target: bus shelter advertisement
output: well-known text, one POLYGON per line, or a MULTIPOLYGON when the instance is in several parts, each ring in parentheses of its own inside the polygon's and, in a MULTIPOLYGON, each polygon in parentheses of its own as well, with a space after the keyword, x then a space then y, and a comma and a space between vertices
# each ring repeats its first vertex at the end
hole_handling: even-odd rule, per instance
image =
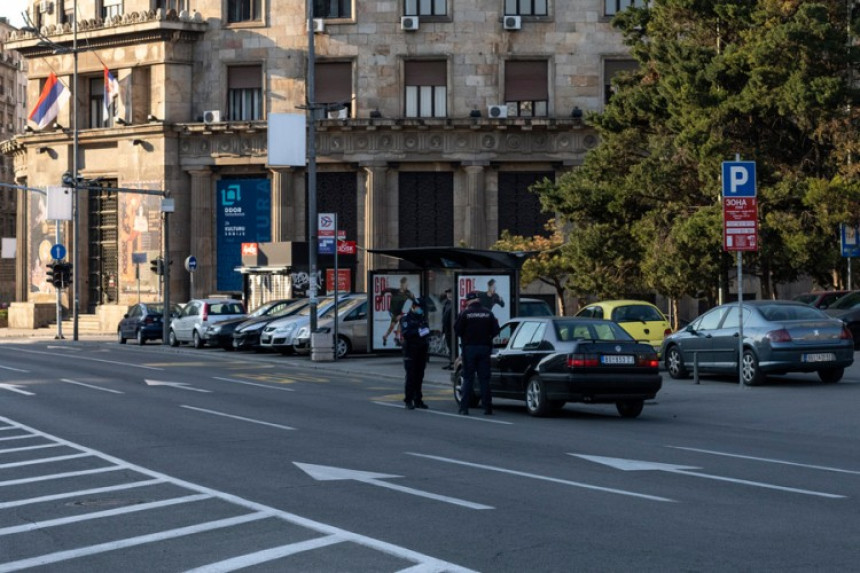
POLYGON ((373 336, 371 346, 373 350, 381 350, 396 349, 400 347, 399 330, 399 321, 404 312, 408 312, 414 299, 421 296, 420 289, 420 274, 375 274, 372 279, 372 328, 373 336))
POLYGON ((470 293, 475 293, 482 306, 488 308, 497 318, 500 324, 507 322, 511 316, 510 302, 511 280, 510 275, 457 275, 456 308, 458 312, 464 310, 469 301, 465 297, 470 293))

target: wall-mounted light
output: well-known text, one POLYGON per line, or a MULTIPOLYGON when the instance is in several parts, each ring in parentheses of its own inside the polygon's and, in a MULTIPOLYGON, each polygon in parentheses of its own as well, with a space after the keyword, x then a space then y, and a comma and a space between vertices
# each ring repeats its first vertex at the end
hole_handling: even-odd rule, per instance
POLYGON ((133 139, 131 143, 132 143, 133 146, 142 146, 144 145, 144 141, 140 139, 133 139))
POLYGON ((56 122, 54 122, 53 125, 53 129, 56 130, 61 130, 65 129, 60 123, 56 122))
POLYGON ((24 129, 25 133, 34 133, 34 132, 33 128, 29 125, 26 125, 24 129))
POLYGON ((40 154, 49 153, 51 148, 43 146, 38 148, 37 151, 40 154))
POLYGON ((146 120, 147 118, 147 122, 160 122, 161 120, 154 115, 152 114, 148 114, 146 120))
POLYGON ((124 118, 120 117, 116 116, 118 117, 115 117, 115 122, 120 125, 124 125, 122 126, 128 125, 128 123, 124 118))

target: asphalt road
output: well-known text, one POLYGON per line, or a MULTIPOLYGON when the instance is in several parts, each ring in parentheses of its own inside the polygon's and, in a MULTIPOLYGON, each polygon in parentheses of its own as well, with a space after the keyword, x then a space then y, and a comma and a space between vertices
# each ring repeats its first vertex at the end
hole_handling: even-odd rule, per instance
POLYGON ((0 343, 0 572, 36 567, 43 571, 228 571, 243 568, 259 571, 852 571, 859 561, 860 500, 860 366, 852 367, 840 384, 822 385, 814 375, 775 377, 762 387, 744 388, 727 379, 705 377, 700 385, 664 378, 664 388, 636 420, 620 419, 613 406, 568 405, 557 418, 529 418, 520 402, 497 401, 496 416, 458 416, 439 361, 432 363, 426 393, 430 411, 406 411, 402 406, 401 372, 396 358, 353 358, 333 364, 312 363, 303 358, 94 342, 0 343))

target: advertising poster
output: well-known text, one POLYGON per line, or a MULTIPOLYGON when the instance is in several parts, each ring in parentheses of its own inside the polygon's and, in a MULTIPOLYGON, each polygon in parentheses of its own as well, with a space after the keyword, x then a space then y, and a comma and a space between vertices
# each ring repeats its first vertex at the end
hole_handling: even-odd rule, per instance
POLYGON ((55 224, 47 220, 47 196, 36 193, 28 193, 28 209, 29 217, 28 270, 29 290, 31 294, 43 293, 41 294, 55 293, 55 288, 47 281, 47 266, 53 259, 50 253, 55 240, 55 224))
POLYGON ((462 311, 467 304, 466 295, 471 292, 475 292, 483 306, 491 310, 501 325, 511 318, 510 303, 510 275, 459 275, 457 279, 456 308, 462 311))
POLYGON ((216 230, 217 244, 217 290, 223 292, 242 291, 242 276, 235 268, 242 266, 242 243, 271 242, 271 188, 269 179, 224 179, 218 181, 216 191, 217 226, 216 230))
POLYGON ((415 274, 377 274, 372 277, 372 327, 373 337, 371 346, 372 350, 399 349, 399 317, 410 309, 412 300, 420 296, 420 274, 415 274))
MULTIPOLYGON (((119 281, 121 293, 132 293, 136 296, 138 283, 133 258, 134 253, 145 253, 147 262, 140 264, 140 289, 142 294, 156 294, 158 290, 158 276, 151 271, 149 262, 154 260, 161 255, 162 222, 161 217, 161 197, 156 195, 147 195, 131 193, 118 193, 119 235, 119 281)), ((125 183, 132 188, 158 190, 159 184, 147 182, 125 183)))

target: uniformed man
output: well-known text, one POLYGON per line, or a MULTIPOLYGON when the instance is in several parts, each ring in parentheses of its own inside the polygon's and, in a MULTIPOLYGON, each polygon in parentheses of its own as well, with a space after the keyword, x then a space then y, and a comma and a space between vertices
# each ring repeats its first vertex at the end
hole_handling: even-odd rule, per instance
POLYGON ((481 392, 481 401, 485 415, 493 415, 490 385, 491 366, 490 361, 493 339, 499 334, 500 328, 497 318, 489 309, 482 305, 477 293, 471 292, 466 295, 467 306, 455 322, 454 331, 461 341, 463 365, 463 382, 459 414, 468 415, 469 404, 476 372, 479 380, 481 392))
POLYGON ((420 298, 415 298, 408 312, 403 315, 400 321, 400 334, 404 356, 404 366, 406 373, 404 401, 407 409, 412 410, 416 408, 427 409, 428 407, 423 401, 422 388, 426 365, 429 358, 430 328, 424 310, 424 301, 420 298))

